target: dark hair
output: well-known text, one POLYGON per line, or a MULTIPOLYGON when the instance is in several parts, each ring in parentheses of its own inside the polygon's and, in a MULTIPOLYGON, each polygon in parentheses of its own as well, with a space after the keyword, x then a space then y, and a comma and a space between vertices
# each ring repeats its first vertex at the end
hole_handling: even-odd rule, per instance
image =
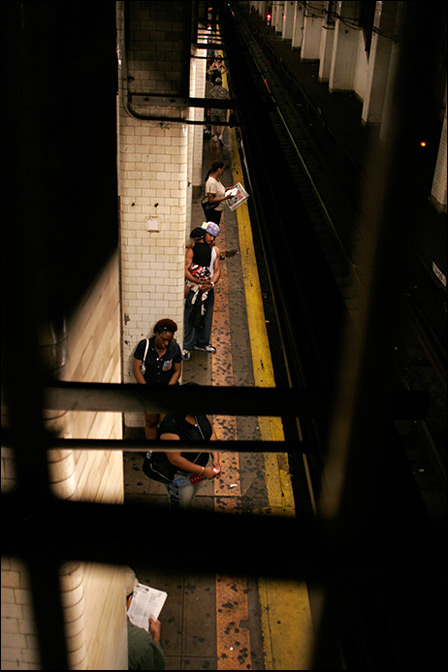
POLYGON ((205 182, 206 182, 211 174, 215 172, 219 168, 224 168, 225 165, 224 162, 220 161, 215 161, 212 165, 205 178, 205 182))
POLYGON ((222 161, 215 161, 211 166, 211 173, 216 172, 217 169, 225 167, 224 166, 224 162, 222 161))
POLYGON ((174 334, 177 330, 177 324, 173 320, 169 319, 161 319, 155 324, 154 329, 154 333, 159 333, 162 331, 166 331, 171 332, 174 334))
POLYGON ((190 236, 192 239, 197 240, 203 239, 205 235, 205 231, 206 230, 201 227, 196 227, 191 231, 190 236))

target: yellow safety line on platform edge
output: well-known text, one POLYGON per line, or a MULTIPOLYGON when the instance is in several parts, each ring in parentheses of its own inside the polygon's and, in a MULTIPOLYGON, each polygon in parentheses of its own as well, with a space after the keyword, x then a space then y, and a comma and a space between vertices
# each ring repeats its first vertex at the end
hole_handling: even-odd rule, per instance
MULTIPOLYGON (((307 670, 309 666, 313 634, 307 587, 305 582, 258 579, 263 635, 265 670, 307 670)), ((243 278, 245 291, 249 332, 255 385, 261 387, 275 387, 275 380, 267 333, 260 285, 248 210, 246 202, 236 210, 238 225, 243 278)), ((287 454, 265 454, 266 487, 270 506, 274 514, 294 515, 294 501, 287 454)), ((280 418, 259 417, 259 424, 262 440, 285 440, 280 418)), ((245 187, 242 169, 234 131, 229 129, 234 183, 240 182, 245 187)))

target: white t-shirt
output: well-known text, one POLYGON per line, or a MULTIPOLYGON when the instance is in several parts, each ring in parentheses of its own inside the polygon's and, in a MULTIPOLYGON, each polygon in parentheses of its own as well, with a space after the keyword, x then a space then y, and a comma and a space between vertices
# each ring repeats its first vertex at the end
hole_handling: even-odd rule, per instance
POLYGON ((217 255, 216 249, 217 248, 213 247, 212 248, 211 260, 209 268, 210 272, 210 279, 213 275, 214 271, 214 266, 217 255))
MULTIPOLYGON (((225 196, 226 189, 218 179, 217 181, 214 177, 210 176, 207 180, 205 187, 206 195, 209 195, 221 197, 225 196)), ((225 201, 221 201, 215 209, 218 211, 223 211, 225 205, 225 201)))

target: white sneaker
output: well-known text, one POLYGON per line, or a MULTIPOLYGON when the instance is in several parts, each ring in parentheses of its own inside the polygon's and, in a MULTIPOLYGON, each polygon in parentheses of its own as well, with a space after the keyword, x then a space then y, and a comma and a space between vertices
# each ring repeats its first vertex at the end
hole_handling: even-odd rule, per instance
POLYGON ((212 354, 216 353, 216 348, 213 346, 209 344, 208 344, 204 346, 199 345, 195 345, 194 348, 196 350, 204 351, 212 354))
POLYGON ((183 361, 189 361, 191 358, 191 351, 187 350, 184 349, 182 353, 182 357, 183 361))

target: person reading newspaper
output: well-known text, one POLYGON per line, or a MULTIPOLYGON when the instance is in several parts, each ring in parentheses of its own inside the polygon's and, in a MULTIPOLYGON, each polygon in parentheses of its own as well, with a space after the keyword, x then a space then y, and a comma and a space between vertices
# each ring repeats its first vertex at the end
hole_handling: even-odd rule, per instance
POLYGON ((165 670, 165 654, 161 645, 161 624, 158 617, 165 601, 167 594, 162 591, 158 591, 139 583, 135 574, 131 568, 126 569, 126 592, 128 643, 128 670, 165 670))

